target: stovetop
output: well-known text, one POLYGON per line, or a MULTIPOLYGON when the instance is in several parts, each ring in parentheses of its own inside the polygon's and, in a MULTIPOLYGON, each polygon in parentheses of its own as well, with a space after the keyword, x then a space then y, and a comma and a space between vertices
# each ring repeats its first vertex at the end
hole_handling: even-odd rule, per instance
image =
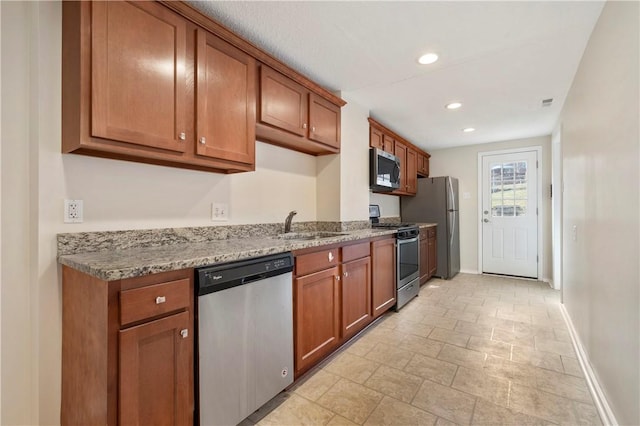
POLYGON ((372 228, 377 228, 396 229, 413 228, 418 226, 414 223, 372 223, 372 228))

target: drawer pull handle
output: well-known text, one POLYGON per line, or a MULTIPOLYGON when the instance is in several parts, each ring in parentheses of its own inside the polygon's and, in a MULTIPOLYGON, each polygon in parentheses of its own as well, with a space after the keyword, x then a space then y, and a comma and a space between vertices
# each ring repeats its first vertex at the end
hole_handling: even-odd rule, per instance
POLYGON ((340 281, 341 279, 340 275, 338 275, 334 278, 336 278, 336 281, 340 281))
POLYGON ((332 262, 334 258, 334 257, 332 253, 333 252, 329 252, 328 254, 328 258, 329 262, 332 262))
POLYGON ((188 329, 184 329, 180 331, 180 334, 182 338, 187 338, 188 336, 188 329))
POLYGON ((166 302, 166 297, 164 296, 158 296, 157 298, 156 296, 155 303, 157 304, 161 304, 166 302))
POLYGON ((344 272, 344 276, 347 277, 349 276, 348 272, 344 272))

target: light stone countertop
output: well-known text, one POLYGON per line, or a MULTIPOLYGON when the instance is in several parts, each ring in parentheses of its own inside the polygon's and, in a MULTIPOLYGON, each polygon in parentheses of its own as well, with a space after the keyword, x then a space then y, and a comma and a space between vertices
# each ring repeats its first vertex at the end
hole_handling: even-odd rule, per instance
MULTIPOLYGON (((181 269, 198 267, 308 248, 394 234, 395 230, 369 229, 352 231, 341 231, 343 235, 315 240, 292 240, 282 239, 275 236, 225 239, 176 244, 170 244, 153 247, 135 248, 120 250, 112 250, 62 255, 57 258, 60 263, 105 281, 110 281, 181 269)), ((435 224, 418 224, 421 228, 435 226, 435 224)))

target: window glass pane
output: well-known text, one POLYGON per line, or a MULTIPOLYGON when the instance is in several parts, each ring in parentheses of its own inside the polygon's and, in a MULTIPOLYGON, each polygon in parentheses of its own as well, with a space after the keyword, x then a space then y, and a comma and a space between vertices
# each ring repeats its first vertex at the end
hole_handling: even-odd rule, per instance
POLYGON ((491 211, 492 217, 501 217, 502 215, 502 200, 500 199, 496 199, 491 201, 491 211))
POLYGON ((527 177, 527 161, 519 161, 497 164, 494 163, 491 167, 490 179, 491 201, 491 213, 493 217, 506 217, 525 216, 527 212, 527 177))

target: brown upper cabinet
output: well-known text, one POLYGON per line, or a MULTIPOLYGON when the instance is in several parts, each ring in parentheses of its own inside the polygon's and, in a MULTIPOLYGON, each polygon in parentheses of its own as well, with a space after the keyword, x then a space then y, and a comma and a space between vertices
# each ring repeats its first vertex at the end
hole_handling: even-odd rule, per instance
POLYGON ((277 145, 312 154, 326 154, 340 152, 340 105, 331 102, 319 96, 308 89, 269 67, 262 65, 260 72, 260 84, 259 121, 256 127, 258 138, 277 145))
MULTIPOLYGON (((310 153, 339 152, 340 128, 340 108, 345 102, 183 2, 97 2, 63 2, 62 67, 62 152, 81 154, 217 172, 230 173, 254 170, 259 62, 301 88, 307 106, 298 110, 305 114, 306 132, 298 136, 304 143, 296 145, 278 144, 310 153)), ((278 137, 264 139, 277 144, 278 137)))
POLYGON ((400 187, 390 193, 397 195, 407 195, 411 196, 417 194, 417 177, 428 177, 429 171, 429 154, 421 150, 403 138, 373 119, 369 117, 370 129, 370 146, 378 148, 390 153, 392 153, 400 159, 400 187))

